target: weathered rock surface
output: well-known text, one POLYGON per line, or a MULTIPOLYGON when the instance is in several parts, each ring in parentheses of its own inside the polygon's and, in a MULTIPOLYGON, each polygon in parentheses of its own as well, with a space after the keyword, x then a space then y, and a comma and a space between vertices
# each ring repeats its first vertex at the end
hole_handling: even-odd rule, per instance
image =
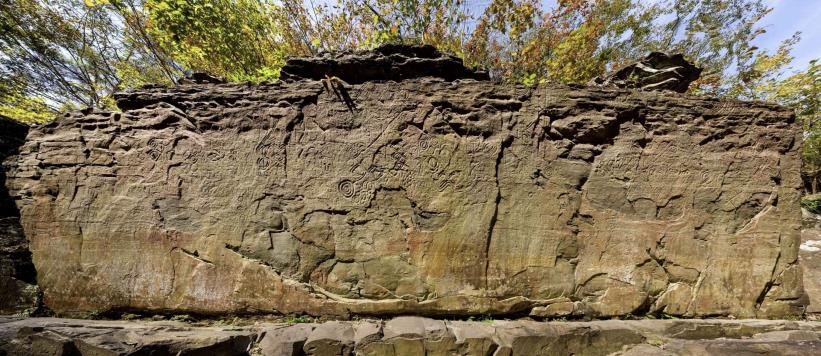
POLYGON ((102 321, 44 318, 18 319, 10 318, 0 319, 0 355, 16 356, 39 355, 59 356, 160 355, 246 355, 252 344, 257 341, 260 331, 255 329, 232 327, 193 327, 177 322, 102 321))
POLYGON ((821 352, 821 322, 737 320, 653 320, 573 322, 493 321, 485 322, 445 321, 413 317, 402 317, 386 321, 369 320, 315 324, 277 324, 259 323, 249 326, 193 326, 177 322, 101 321, 43 318, 25 319, 0 319, 0 355, 18 356, 39 355, 67 356, 130 355, 152 355, 289 356, 306 355, 325 356, 374 355, 378 356, 453 355, 499 356, 508 355, 536 356, 541 355, 654 355, 813 355, 821 352))
POLYGON ((633 88, 645 90, 669 90, 683 93, 687 91, 690 84, 699 78, 702 70, 686 60, 682 54, 669 55, 661 52, 652 52, 643 60, 627 66, 604 78, 594 79, 593 84, 605 86, 615 86, 621 88, 633 88))
MULTIPOLYGON (((26 239, 20 224, 18 209, 4 185, 0 189, 0 314, 18 313, 35 307, 37 303, 38 290, 36 286, 36 273, 26 239)), ((7 157, 15 155, 24 141, 28 131, 28 127, 0 116, 0 165, 7 157)), ((0 182, 4 182, 6 178, 5 169, 0 169, 0 182)))
MULTIPOLYGON (((306 79, 257 85, 193 84, 170 88, 147 88, 116 97, 124 112, 77 112, 33 131, 10 172, 9 187, 18 202, 47 305, 64 314, 104 310, 147 310, 214 314, 272 312, 320 315, 533 315, 537 317, 642 315, 652 313, 686 316, 775 317, 802 313, 802 277, 797 262, 800 220, 800 128, 789 110, 769 104, 716 100, 671 93, 557 86, 529 87, 494 84, 486 81, 416 78, 393 82, 380 74, 376 83, 341 76, 347 83, 306 79)), ((316 79, 325 69, 290 69, 305 61, 288 64, 285 71, 316 79)), ((350 70, 331 74, 368 72, 351 64, 350 70)), ((346 349, 350 338, 334 344, 346 349)))

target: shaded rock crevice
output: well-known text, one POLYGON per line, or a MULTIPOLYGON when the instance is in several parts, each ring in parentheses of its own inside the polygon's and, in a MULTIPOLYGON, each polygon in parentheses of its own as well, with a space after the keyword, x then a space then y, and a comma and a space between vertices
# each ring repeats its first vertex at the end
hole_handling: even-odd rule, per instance
POLYGON ((514 139, 512 136, 508 136, 501 140, 498 154, 496 158, 494 168, 495 192, 495 196, 493 199, 493 209, 492 214, 489 220, 486 237, 486 244, 484 257, 485 261, 485 285, 487 289, 489 283, 487 282, 490 263, 490 249, 492 242, 494 231, 499 216, 499 206, 503 198, 502 195, 502 185, 500 181, 500 172, 502 168, 505 150, 512 145, 514 139))
MULTIPOLYGON (((37 286, 37 271, 33 263, 29 245, 20 222, 20 215, 17 207, 5 184, 0 184, 0 314, 24 313, 29 314, 41 312, 43 308, 41 292, 37 286)), ((26 125, 18 123, 4 117, 0 117, 0 182, 5 183, 7 166, 4 162, 17 154, 24 142, 29 129, 26 125)))

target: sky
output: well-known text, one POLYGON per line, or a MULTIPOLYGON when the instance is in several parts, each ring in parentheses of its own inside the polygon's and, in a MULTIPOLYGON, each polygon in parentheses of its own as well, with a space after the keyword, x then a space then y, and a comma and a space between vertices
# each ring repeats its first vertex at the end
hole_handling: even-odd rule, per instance
POLYGON ((801 31, 801 41, 795 45, 792 53, 795 58, 793 64, 794 69, 806 68, 811 59, 821 59, 821 0, 764 0, 765 4, 774 10, 759 23, 768 31, 757 39, 757 46, 773 50, 778 47, 780 41, 790 36, 797 31, 801 31))
MULTIPOLYGON (((791 36, 797 31, 801 31, 801 41, 795 45, 792 53, 795 58, 792 67, 797 70, 806 68, 811 59, 821 59, 821 0, 763 0, 764 4, 774 10, 758 23, 768 31, 755 40, 755 44, 761 48, 773 51, 778 47, 781 41, 791 36)), ((480 13, 492 1, 488 0, 467 0, 466 3, 473 13, 480 13)), ((555 5, 555 0, 541 0, 544 7, 549 8, 555 5)), ((638 0, 654 3, 660 0, 638 0)))

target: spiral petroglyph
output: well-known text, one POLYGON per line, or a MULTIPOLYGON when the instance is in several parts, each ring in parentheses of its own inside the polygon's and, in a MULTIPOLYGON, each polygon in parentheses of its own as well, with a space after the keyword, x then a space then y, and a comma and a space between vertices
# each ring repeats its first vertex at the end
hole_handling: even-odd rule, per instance
POLYGON ((351 181, 346 179, 339 182, 337 186, 338 191, 345 197, 348 198, 352 198, 355 194, 356 196, 356 188, 355 184, 351 181))

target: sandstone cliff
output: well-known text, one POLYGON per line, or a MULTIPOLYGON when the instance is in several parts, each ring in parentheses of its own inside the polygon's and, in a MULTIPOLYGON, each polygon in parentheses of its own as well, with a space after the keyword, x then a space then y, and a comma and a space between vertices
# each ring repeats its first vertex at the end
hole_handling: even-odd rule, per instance
POLYGON ((686 316, 776 317, 800 313, 803 291, 797 257, 799 236, 800 130, 789 110, 769 104, 717 100, 674 93, 555 85, 534 87, 494 84, 469 71, 453 71, 452 58, 433 53, 376 52, 323 58, 319 70, 304 59, 285 69, 285 81, 255 85, 195 82, 174 88, 150 87, 117 96, 123 112, 79 111, 32 131, 11 169, 8 186, 18 202, 46 303, 57 312, 70 314, 98 310, 139 310, 206 313, 273 312, 339 316, 408 314, 457 315, 611 316, 652 313, 686 316), (356 63, 385 63, 391 76, 370 75, 358 81, 356 63), (425 72, 417 63, 438 63, 425 72))

